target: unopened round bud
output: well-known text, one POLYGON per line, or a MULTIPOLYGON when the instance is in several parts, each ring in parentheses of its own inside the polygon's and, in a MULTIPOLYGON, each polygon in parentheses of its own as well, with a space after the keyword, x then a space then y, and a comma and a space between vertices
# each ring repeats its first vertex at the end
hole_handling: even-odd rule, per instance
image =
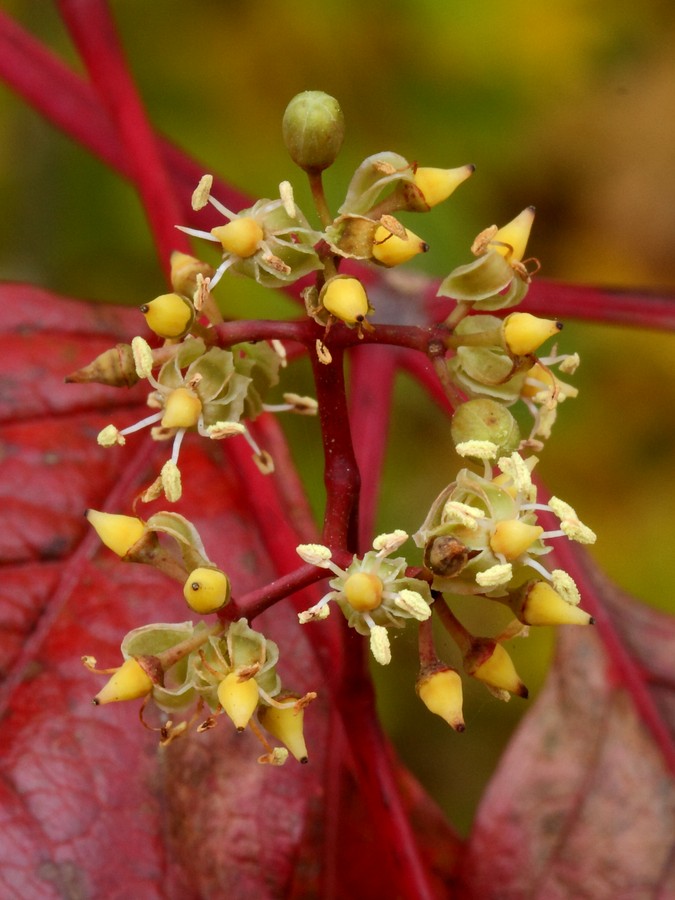
POLYGON ((185 600, 194 611, 205 615, 216 611, 224 606, 229 601, 230 593, 230 585, 227 576, 220 569, 200 567, 191 572, 186 581, 183 589, 185 600))
POLYGON ((455 445, 471 441, 488 441, 496 445, 501 454, 516 451, 520 443, 520 432, 517 422, 509 410, 494 400, 487 398, 471 399, 457 408, 452 418, 451 425, 451 435, 455 445))
POLYGON ((140 310, 144 315, 149 328, 157 335, 164 338, 180 338, 188 332, 195 319, 195 310, 191 303, 185 298, 176 293, 171 293, 158 296, 148 303, 141 306, 140 310))
POLYGON ((329 167, 335 160, 340 150, 344 136, 344 117, 337 100, 324 92, 318 91, 306 91, 295 96, 288 105, 284 114, 282 128, 284 142, 293 161, 306 172, 315 174, 329 167))

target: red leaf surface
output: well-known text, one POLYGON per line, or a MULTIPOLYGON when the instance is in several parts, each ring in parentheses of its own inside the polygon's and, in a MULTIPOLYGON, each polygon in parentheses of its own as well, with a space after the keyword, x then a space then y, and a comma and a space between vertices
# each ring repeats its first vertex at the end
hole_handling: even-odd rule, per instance
MULTIPOLYGON (((285 683, 301 691, 318 689, 321 697, 307 714, 311 764, 273 769, 255 764, 259 749, 250 735, 237 735, 225 725, 157 751, 155 737, 140 726, 133 703, 94 708, 90 702, 101 681, 84 669, 79 657, 94 654, 102 666, 118 664, 120 640, 129 629, 153 621, 183 621, 186 612, 179 587, 149 568, 121 563, 101 546, 81 514, 89 506, 128 512, 138 488, 152 480, 167 448, 138 436, 125 447, 102 451, 94 437, 113 415, 116 423, 142 417, 146 391, 63 384, 63 376, 135 330, 138 314, 72 303, 36 289, 7 286, 2 293, 5 316, 0 344, 8 373, 0 409, 4 521, 0 546, 4 571, 0 595, 0 660, 4 677, 0 692, 3 726, 0 864, 0 896, 192 897, 196 896, 268 897, 309 896, 330 882, 338 896, 346 883, 389 887, 395 897, 395 866, 389 874, 371 866, 367 856, 382 854, 382 836, 369 821, 362 794, 344 766, 346 746, 336 719, 328 742, 329 699, 317 659, 288 602, 261 617, 261 627, 284 648, 280 670, 285 683), (358 848, 364 866, 346 864, 358 848)), ((227 565, 236 598, 279 575, 255 514, 256 482, 243 479, 219 447, 196 439, 185 446, 182 462, 191 501, 178 506, 195 522, 213 558, 227 565)), ((398 775, 406 812, 415 822, 441 897, 459 847, 441 816, 409 776, 398 775)))
POLYGON ((545 687, 505 753, 482 801, 462 865, 462 882, 467 897, 494 898, 546 897, 555 900, 571 897, 604 898, 674 897, 675 773, 675 675, 672 650, 675 640, 675 619, 643 606, 616 589, 587 563, 586 577, 593 590, 592 602, 601 613, 599 628, 561 629, 556 658, 545 687))

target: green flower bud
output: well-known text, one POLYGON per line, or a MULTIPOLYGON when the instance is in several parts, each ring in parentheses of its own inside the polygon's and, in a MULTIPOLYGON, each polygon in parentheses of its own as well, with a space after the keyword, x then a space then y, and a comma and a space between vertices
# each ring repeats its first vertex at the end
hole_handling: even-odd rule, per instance
POLYGON ((514 417, 506 407, 494 400, 487 398, 471 399, 460 406, 453 415, 451 423, 451 435, 455 445, 471 441, 489 441, 496 445, 501 454, 510 453, 518 448, 520 441, 519 427, 514 417))
POLYGON ((332 96, 320 91, 306 91, 295 96, 288 105, 284 114, 282 128, 284 142, 293 161, 306 172, 315 174, 329 167, 335 160, 340 150, 344 135, 344 118, 338 102, 332 96))

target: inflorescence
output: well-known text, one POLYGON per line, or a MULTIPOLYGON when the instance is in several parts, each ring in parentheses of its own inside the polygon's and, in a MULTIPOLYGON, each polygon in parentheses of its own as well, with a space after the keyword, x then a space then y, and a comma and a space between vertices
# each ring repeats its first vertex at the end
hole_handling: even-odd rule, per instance
MULTIPOLYGON (((368 638, 373 660, 385 666, 393 659, 389 631, 417 623, 421 653, 417 692, 424 704, 458 731, 464 730, 461 675, 437 656, 432 629, 433 612, 457 646, 464 674, 484 683, 498 699, 528 695, 503 642, 536 625, 592 624, 570 575, 545 563, 557 539, 592 544, 596 537, 567 503, 555 497, 543 503, 531 475, 554 423, 560 402, 578 393, 566 380, 579 364, 578 356, 551 350, 539 357, 538 349, 560 332, 561 323, 512 309, 522 302, 540 263, 525 256, 535 210, 530 206, 505 225, 485 228, 471 244, 472 260, 454 270, 442 281, 437 295, 455 302, 436 330, 446 346, 438 376, 455 410, 449 430, 457 452, 467 463, 440 494, 412 538, 422 558, 392 557, 409 539, 403 529, 375 537, 372 550, 359 557, 350 547, 305 543, 296 548, 303 563, 326 571, 329 591, 299 616, 299 623, 320 622, 336 603, 350 627, 368 638), (510 609, 513 619, 497 638, 470 634, 452 610, 458 596, 482 597, 510 609), (510 409, 518 404, 532 421, 525 435, 510 409)), ((284 345, 275 335, 228 345, 221 336, 222 315, 210 290, 228 273, 237 273, 270 288, 288 287, 314 272, 314 283, 302 291, 306 312, 319 336, 310 346, 322 365, 332 365, 331 330, 351 329, 363 343, 381 343, 366 287, 358 277, 338 272, 344 258, 390 269, 429 249, 428 244, 399 221, 399 213, 431 211, 474 173, 472 164, 449 169, 424 168, 391 151, 371 155, 356 169, 336 217, 328 211, 320 179, 340 151, 344 132, 343 114, 333 97, 308 91, 290 102, 283 120, 283 137, 293 160, 309 177, 319 223, 315 229, 297 206, 290 182, 280 184, 279 199, 260 199, 249 208, 234 213, 212 196, 212 177, 202 178, 191 200, 195 211, 211 204, 226 220, 209 231, 180 228, 190 236, 219 244, 223 257, 217 268, 178 251, 172 256, 171 290, 140 307, 151 335, 111 349, 69 378, 126 387, 147 381, 149 415, 129 427, 106 426, 97 438, 100 446, 121 448, 139 430, 149 426, 154 440, 172 442, 162 469, 137 499, 177 501, 184 491, 179 449, 190 433, 206 440, 245 438, 262 473, 274 470, 272 456, 253 439, 249 424, 265 411, 316 414, 317 401, 290 393, 270 403, 286 362, 284 345)), ((199 719, 197 733, 212 728, 223 712, 239 731, 251 728, 264 746, 260 761, 281 765, 289 754, 306 763, 303 711, 316 695, 284 691, 277 671, 279 648, 242 618, 228 616, 232 590, 227 573, 210 560, 195 525, 177 513, 163 510, 146 518, 89 510, 86 516, 104 544, 125 561, 151 565, 181 584, 186 604, 199 621, 143 624, 122 639, 122 661, 93 700, 97 704, 143 698, 169 717, 158 729, 162 745, 171 742, 199 719)), ((85 665, 98 672, 94 658, 84 657, 85 665)))

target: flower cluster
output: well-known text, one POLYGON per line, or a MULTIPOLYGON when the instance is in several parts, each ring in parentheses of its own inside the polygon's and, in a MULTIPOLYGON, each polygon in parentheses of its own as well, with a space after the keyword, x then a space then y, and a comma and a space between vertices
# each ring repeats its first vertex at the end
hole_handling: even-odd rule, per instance
MULTIPOLYGON (((94 698, 95 705, 141 698, 173 717, 196 707, 193 717, 174 724, 173 718, 158 728, 164 745, 184 733, 205 708, 208 713, 196 730, 203 731, 215 726, 217 716, 225 712, 239 732, 250 726, 267 751, 259 760, 279 765, 284 763, 289 752, 304 763, 308 757, 303 735, 303 708, 317 696, 313 692, 302 697, 283 691, 276 669, 279 653, 277 645, 252 629, 244 618, 228 623, 222 620, 209 627, 205 622, 151 623, 129 631, 121 643, 122 665, 113 669, 98 670, 92 656, 82 660, 91 671, 102 671, 112 676, 94 698), (265 730, 285 746, 272 748, 253 716, 265 730)), ((207 558, 201 538, 191 521, 174 512, 159 512, 145 521, 133 517, 88 510, 87 517, 104 544, 124 560, 152 565, 183 584, 183 595, 191 611, 206 615, 222 610, 230 602, 230 583, 227 575, 207 558), (157 540, 160 534, 171 539, 173 554, 157 540)))
POLYGON ((407 620, 425 621, 430 618, 432 599, 428 583, 406 575, 407 563, 404 558, 389 559, 389 554, 398 549, 409 537, 401 530, 378 536, 373 543, 373 549, 360 558, 356 557, 345 570, 336 565, 329 548, 314 544, 298 546, 297 552, 305 562, 330 570, 336 576, 328 582, 332 590, 311 608, 299 614, 299 620, 302 624, 327 617, 330 611, 329 602, 334 599, 347 619, 348 625, 362 635, 369 635, 371 652, 378 663, 385 665, 391 661, 391 651, 387 628, 403 628, 407 620))
MULTIPOLYGON (((372 324, 374 310, 363 279, 339 269, 346 259, 389 269, 428 251, 430 246, 398 218, 431 211, 474 173, 472 164, 448 169, 425 167, 387 150, 367 157, 355 170, 336 216, 329 211, 321 176, 337 157, 345 133, 338 101, 320 92, 305 92, 292 100, 283 118, 283 137, 291 157, 308 177, 319 224, 315 228, 296 204, 290 181, 281 182, 278 199, 261 199, 237 213, 212 197, 212 176, 203 176, 191 200, 196 212, 211 205, 227 220, 208 231, 178 226, 183 233, 218 244, 223 256, 217 268, 181 252, 172 256, 171 291, 141 306, 153 346, 140 336, 107 351, 69 380, 127 386, 147 381, 150 415, 127 427, 106 426, 97 437, 102 446, 124 445, 127 437, 148 426, 154 439, 172 441, 170 454, 155 481, 141 495, 142 501, 181 497, 180 448, 188 432, 211 441, 241 434, 250 444, 260 470, 271 473, 274 463, 251 434, 250 423, 264 412, 316 413, 317 402, 287 392, 277 404, 268 402, 286 362, 281 333, 316 353, 321 364, 334 365, 330 347, 336 333, 344 344, 390 342, 417 351, 425 348, 454 411, 449 431, 457 452, 467 463, 432 504, 414 539, 422 560, 393 556, 409 537, 403 529, 376 537, 369 552, 356 556, 348 535, 354 532, 357 497, 352 500, 353 521, 346 523, 345 504, 331 503, 343 487, 326 478, 328 497, 323 543, 299 544, 297 552, 304 563, 290 579, 315 580, 319 568, 329 590, 298 618, 302 625, 326 618, 336 603, 350 628, 368 638, 371 654, 381 666, 392 662, 391 634, 405 626, 417 628, 420 659, 417 693, 424 704, 460 732, 464 727, 461 673, 436 655, 433 615, 456 644, 464 674, 481 682, 499 699, 528 695, 504 644, 532 626, 593 623, 570 575, 544 564, 555 539, 567 539, 587 544, 596 538, 570 505, 555 497, 543 503, 531 475, 562 401, 577 394, 565 380, 579 365, 579 356, 551 351, 539 356, 540 348, 561 331, 562 323, 513 309, 523 301, 540 263, 525 256, 535 210, 529 206, 506 225, 486 227, 471 244, 474 260, 453 270, 439 286, 442 319, 425 328, 372 324), (212 292, 228 272, 247 277, 268 288, 288 287, 314 273, 313 282, 301 290, 306 316, 282 330, 271 322, 238 324, 237 342, 225 340, 228 327, 212 292), (458 597, 480 597, 509 608, 510 621, 498 636, 472 635, 455 615, 458 597), (524 438, 512 409, 520 402, 534 420, 524 438)), ((163 744, 177 738, 205 711, 197 732, 209 729, 223 712, 238 730, 251 729, 266 747, 260 761, 281 764, 289 752, 304 763, 303 709, 316 695, 283 692, 277 669, 279 649, 238 613, 228 574, 209 558, 196 528, 180 514, 164 511, 142 518, 89 510, 86 516, 104 544, 125 561, 151 565, 180 584, 189 610, 201 616, 216 615, 215 622, 149 623, 134 629, 122 640, 122 663, 94 699, 99 704, 140 697, 171 717, 194 708, 191 718, 159 726, 163 744), (273 748, 265 733, 284 744, 273 748)), ((324 444, 354 471, 348 423, 332 412, 346 407, 345 397, 321 395, 324 444)), ((286 585, 270 587, 269 606, 285 595, 286 585)), ((327 379, 337 393, 343 379, 327 379)))

